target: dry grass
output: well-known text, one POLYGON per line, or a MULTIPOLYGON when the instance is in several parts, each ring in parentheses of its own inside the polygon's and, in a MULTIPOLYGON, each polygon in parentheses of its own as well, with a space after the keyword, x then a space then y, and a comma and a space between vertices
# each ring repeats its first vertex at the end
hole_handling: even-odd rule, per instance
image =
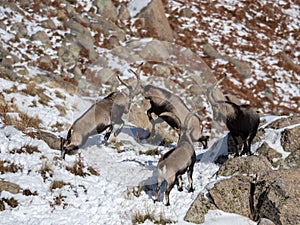
POLYGON ((49 162, 47 160, 45 163, 39 172, 40 172, 41 176, 42 176, 44 181, 45 181, 50 177, 52 178, 54 174, 54 172, 49 162))
POLYGON ((9 173, 16 173, 20 171, 21 172, 23 171, 23 167, 10 162, 11 161, 4 160, 3 162, 1 159, 0 164, 0 174, 9 173))
POLYGON ((63 186, 68 185, 68 184, 63 181, 54 180, 51 185, 50 187, 50 191, 53 191, 55 189, 61 189, 63 186))
POLYGON ((66 170, 75 175, 78 176, 84 177, 92 175, 99 176, 100 174, 100 173, 90 166, 86 169, 84 164, 83 159, 80 154, 78 154, 78 158, 74 163, 72 166, 66 166, 66 170))
POLYGON ((42 121, 41 120, 37 115, 33 117, 28 116, 26 113, 20 111, 16 105, 14 103, 15 99, 12 99, 10 104, 6 102, 2 101, 2 103, 0 100, 0 115, 3 119, 4 124, 13 126, 17 129, 23 131, 24 131, 28 128, 32 128, 39 129, 42 121))
POLYGON ((134 224, 143 224, 147 219, 155 224, 158 224, 163 225, 175 223, 175 221, 173 221, 170 219, 166 218, 164 211, 161 211, 159 215, 160 216, 156 216, 154 210, 150 210, 148 206, 144 206, 145 210, 144 212, 138 211, 137 212, 133 214, 133 216, 132 220, 134 224))
POLYGON ((0 211, 4 211, 5 210, 5 206, 4 202, 5 203, 10 206, 10 207, 15 208, 18 206, 18 201, 13 198, 8 198, 10 199, 6 198, 2 198, 1 200, 0 198, 0 211))
POLYGON ((27 153, 30 154, 37 153, 41 152, 39 151, 37 146, 24 145, 24 146, 19 149, 14 149, 9 152, 9 153, 14 154, 18 153, 17 154, 27 153))

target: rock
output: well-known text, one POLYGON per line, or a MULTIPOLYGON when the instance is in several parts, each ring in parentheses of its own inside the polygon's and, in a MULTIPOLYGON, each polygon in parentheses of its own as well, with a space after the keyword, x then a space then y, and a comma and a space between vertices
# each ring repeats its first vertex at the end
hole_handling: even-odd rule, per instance
MULTIPOLYGON (((154 36, 158 38, 159 40, 163 40, 172 42, 173 40, 173 32, 167 18, 165 14, 163 5, 161 1, 162 0, 152 0, 137 16, 138 18, 142 18, 145 22, 144 27, 147 27, 149 32, 149 30, 154 33, 154 36)), ((153 34, 152 35, 149 36, 153 36, 153 34)))
MULTIPOLYGON (((250 64, 244 61, 235 59, 236 58, 227 57, 226 58, 229 62, 233 64, 237 72, 241 77, 242 78, 244 79, 252 77, 251 76, 251 68, 250 64)), ((224 57, 223 58, 224 60, 224 57)))
POLYGON ((207 43, 207 44, 202 45, 203 50, 205 54, 206 54, 210 57, 214 59, 219 58, 221 58, 222 57, 220 53, 219 54, 212 45, 207 43))
POLYGON ((53 71, 54 67, 53 68, 52 60, 50 56, 45 55, 43 56, 42 56, 37 60, 38 64, 38 66, 40 69, 50 71, 50 72, 53 71))
POLYGON ((284 150, 284 151, 291 152, 295 151, 299 149, 300 149, 300 125, 290 129, 285 129, 281 134, 281 144, 284 150))
POLYGON ((270 220, 265 218, 261 218, 261 220, 260 218, 257 224, 258 225, 277 225, 270 220))
POLYGON ((73 43, 78 45, 82 51, 82 49, 85 49, 86 51, 86 55, 84 55, 92 61, 95 61, 97 54, 95 50, 94 49, 94 41, 95 41, 88 28, 83 26, 74 19, 70 19, 66 24, 71 30, 74 33, 76 37, 73 43))
POLYGON ((251 155, 252 156, 244 157, 237 157, 229 159, 222 165, 217 173, 218 176, 230 176, 234 175, 251 174, 259 174, 265 171, 268 171, 272 169, 272 165, 271 164, 267 159, 267 158, 263 156, 259 156, 251 155))
POLYGON ((300 166, 300 149, 299 149, 295 151, 294 151, 287 157, 285 159, 281 166, 283 168, 299 168, 300 166))
POLYGON ((199 194, 195 200, 190 207, 186 214, 184 218, 185 221, 192 223, 198 223, 196 224, 204 223, 205 215, 209 210, 213 210, 217 207, 206 198, 205 197, 203 193, 199 193, 199 194))
POLYGON ((183 8, 181 12, 181 13, 183 17, 191 18, 193 16, 194 12, 191 8, 185 7, 187 8, 183 8))
POLYGON ((223 180, 215 185, 209 192, 210 195, 217 208, 226 212, 235 213, 248 217, 251 213, 251 207, 249 199, 250 199, 251 180, 247 177, 243 176, 235 176, 228 179, 223 180))
POLYGON ((166 60, 170 57, 170 54, 168 46, 165 42, 162 42, 158 40, 153 40, 149 42, 144 46, 144 47, 139 53, 140 56, 145 59, 150 58, 151 60, 151 58, 155 59, 160 62, 164 62, 166 60))
POLYGON ((278 163, 278 161, 274 161, 277 159, 282 157, 282 154, 278 152, 272 148, 265 142, 257 149, 257 153, 260 155, 261 155, 265 156, 268 160, 268 161, 272 163, 273 166, 276 166, 278 163))
POLYGON ((10 182, 4 181, 0 179, 0 194, 2 191, 6 191, 9 192, 13 194, 15 194, 19 193, 21 189, 19 185, 15 184, 10 182))
POLYGON ((81 46, 78 45, 76 39, 76 37, 72 35, 66 35, 65 39, 63 42, 62 46, 59 48, 58 53, 59 59, 61 64, 64 65, 64 63, 70 64, 73 65, 77 62, 80 55, 81 46))
POLYGON ((259 177, 256 183, 254 198, 254 204, 256 207, 256 211, 258 215, 262 218, 268 218, 276 224, 289 225, 299 224, 300 218, 300 179, 299 181, 300 173, 299 169, 271 171, 259 177))
POLYGON ((25 25, 24 27, 24 24, 20 22, 18 24, 18 22, 14 24, 13 24, 11 28, 11 30, 16 32, 16 37, 19 41, 21 37, 22 38, 23 38, 27 36, 28 35, 28 31, 26 27, 25 25))
POLYGON ((35 137, 36 138, 42 140, 47 143, 47 144, 51 149, 60 150, 61 140, 61 138, 54 134, 50 132, 41 130, 37 130, 36 132, 33 132, 33 134, 35 137))
POLYGON ((295 115, 285 118, 281 118, 277 120, 276 120, 268 125, 266 128, 271 129, 280 129, 284 128, 288 126, 299 124, 300 124, 300 115, 295 115))
POLYGON ((38 32, 32 35, 31 38, 32 41, 39 41, 43 43, 47 48, 50 47, 51 47, 51 43, 50 39, 47 34, 43 31, 38 31, 38 32))
POLYGON ((107 18, 113 21, 116 21, 117 19, 117 10, 115 6, 113 4, 111 0, 97 0, 93 1, 93 6, 94 4, 97 8, 97 13, 102 16, 102 17, 107 18))
POLYGON ((118 13, 118 18, 121 20, 129 20, 130 18, 130 13, 128 9, 128 8, 123 5, 122 4, 118 10, 119 14, 118 13))

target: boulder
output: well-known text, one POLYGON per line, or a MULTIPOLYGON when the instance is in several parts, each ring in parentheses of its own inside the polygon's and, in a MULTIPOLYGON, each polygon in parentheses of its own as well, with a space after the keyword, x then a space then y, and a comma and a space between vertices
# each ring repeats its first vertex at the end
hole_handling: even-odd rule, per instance
POLYGON ((66 24, 71 30, 76 37, 75 41, 73 42, 75 43, 82 49, 86 50, 86 57, 93 61, 96 59, 97 55, 96 51, 94 49, 94 41, 95 41, 88 28, 79 23, 74 19, 70 19, 66 24))
POLYGON ((251 186, 251 178, 244 176, 234 176, 230 178, 223 180, 215 185, 209 192, 210 195, 217 208, 226 212, 235 213, 245 216, 250 216, 251 212, 250 196, 251 186))
POLYGON ((34 41, 39 41, 44 44, 47 48, 50 48, 51 47, 51 43, 50 39, 46 33, 47 32, 41 31, 39 31, 37 32, 31 36, 31 40, 34 41))
POLYGON ((111 0, 94 0, 93 3, 97 8, 97 13, 101 16, 105 18, 107 18, 113 21, 116 21, 118 19, 117 14, 117 10, 115 6, 114 5, 111 0))
POLYGON ((187 213, 184 218, 184 220, 191 223, 195 223, 199 224, 200 223, 204 223, 205 213, 206 215, 209 210, 212 210, 216 209, 216 206, 212 203, 205 197, 203 193, 199 193, 199 194, 195 200, 190 207, 187 213))
POLYGON ((60 150, 61 140, 62 139, 58 136, 50 132, 41 130, 38 130, 32 133, 32 135, 36 138, 44 141, 51 149, 60 150))
POLYGON ((148 28, 148 32, 150 29, 154 34, 150 35, 156 37, 160 40, 163 40, 172 42, 173 40, 173 32, 166 16, 164 11, 164 7, 161 1, 162 0, 153 0, 136 16, 139 18, 143 19, 144 23, 144 27, 148 28))
POLYGON ((288 170, 269 171, 265 174, 260 176, 257 180, 254 195, 254 205, 256 209, 256 213, 262 218, 268 218, 276 224, 283 225, 290 225, 299 224, 300 218, 300 179, 299 181, 300 173, 300 169, 290 169, 288 170))
POLYGON ((285 151, 289 152, 293 152, 300 149, 300 125, 290 129, 284 129, 281 133, 281 144, 284 150, 285 151))
POLYGON ((15 194, 19 193, 21 189, 19 185, 15 184, 10 182, 4 181, 0 179, 0 194, 2 191, 6 191, 9 192, 13 194, 15 194))
POLYGON ((295 151, 294 151, 287 157, 285 159, 281 166, 283 168, 299 168, 300 166, 300 149, 299 149, 295 151))
POLYGON ((251 174, 259 174, 265 171, 269 171, 272 167, 271 163, 267 160, 267 158, 263 156, 259 156, 251 155, 252 156, 244 157, 237 157, 229 159, 222 165, 217 173, 218 176, 230 176, 234 175, 251 174))
POLYGON ((300 115, 292 115, 294 116, 290 116, 285 118, 281 118, 270 123, 266 128, 271 129, 281 129, 286 127, 289 126, 293 125, 300 124, 300 115))
POLYGON ((263 142, 263 144, 257 149, 257 153, 260 155, 262 155, 267 158, 269 162, 271 162, 273 166, 277 166, 279 161, 277 160, 282 157, 282 154, 278 152, 272 148, 265 142, 263 142))

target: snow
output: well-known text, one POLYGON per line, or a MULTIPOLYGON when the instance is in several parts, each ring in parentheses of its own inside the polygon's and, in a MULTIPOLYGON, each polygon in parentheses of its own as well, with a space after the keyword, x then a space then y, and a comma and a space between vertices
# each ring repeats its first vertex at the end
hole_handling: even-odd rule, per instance
MULTIPOLYGON (((20 166, 22 170, 15 173, 6 173, 0 174, 0 179, 18 184, 23 190, 28 189, 32 192, 36 191, 38 195, 26 196, 20 193, 15 195, 2 191, 0 195, 0 199, 14 197, 20 204, 15 208, 11 208, 7 205, 5 211, 0 212, 0 224, 22 224, 26 225, 39 224, 132 224, 135 214, 149 211, 157 217, 161 214, 168 219, 173 220, 175 224, 191 224, 184 221, 184 217, 191 203, 195 200, 199 193, 206 193, 207 189, 217 181, 214 175, 220 167, 213 163, 214 159, 227 152, 227 134, 225 133, 212 139, 207 150, 195 146, 197 158, 193 174, 195 189, 195 193, 188 193, 186 189, 182 192, 178 192, 175 186, 170 195, 171 207, 164 206, 162 195, 158 203, 153 203, 156 179, 155 174, 155 169, 160 156, 148 156, 140 153, 157 147, 161 154, 167 152, 171 147, 164 147, 138 142, 135 135, 140 131, 130 123, 127 115, 125 127, 115 141, 123 144, 118 150, 114 144, 104 145, 102 134, 89 138, 88 142, 79 151, 80 155, 67 156, 65 161, 60 159, 60 152, 52 149, 43 141, 31 138, 22 132, 11 126, 4 126, 0 116, 0 160, 20 166), (67 170, 66 166, 72 166, 77 160, 82 160, 85 169, 90 166, 97 171, 100 175, 77 176, 67 170), (19 149, 27 145, 37 146, 40 152, 32 154, 12 154, 11 151, 19 149), (50 190, 53 181, 64 181, 65 185, 61 188, 50 190), (149 186, 151 190, 142 190, 138 197, 134 194, 140 184, 149 186), (48 167, 54 172, 48 172, 44 181, 40 171, 48 167), (55 202, 58 197, 62 198, 61 205, 55 202)), ((70 124, 77 118, 94 102, 97 98, 86 99, 78 95, 79 90, 73 95, 66 93, 61 89, 48 87, 44 85, 39 86, 45 89, 44 93, 52 99, 48 106, 37 103, 36 108, 30 107, 33 101, 37 101, 37 97, 24 95, 22 91, 27 87, 18 81, 14 82, 0 78, 0 91, 4 96, 6 102, 12 102, 16 98, 15 103, 19 110, 31 116, 39 115, 42 120, 42 127, 46 128, 61 122, 64 131, 56 131, 58 135, 65 136, 70 124), (66 110, 66 115, 62 116, 54 105, 63 105, 66 110), (64 99, 55 97, 55 90, 63 93, 64 99), (18 93, 8 93, 15 85, 18 93)), ((54 48, 61 46, 62 36, 70 32, 69 30, 44 30, 39 23, 50 18, 37 15, 29 11, 25 14, 29 17, 34 16, 31 21, 8 8, 0 6, 0 20, 5 23, 12 22, 8 25, 9 31, 5 31, 0 28, 0 39, 4 48, 16 47, 19 52, 12 52, 22 58, 26 55, 29 59, 36 59, 41 56, 25 48, 19 48, 10 41, 16 35, 10 29, 13 23, 23 22, 31 35, 41 30, 51 33, 51 40, 54 48), (10 20, 6 20, 9 14, 10 20)), ((207 22, 214 30, 208 34, 208 40, 212 45, 217 46, 221 43, 220 36, 235 32, 242 37, 249 35, 247 28, 240 24, 236 25, 231 21, 224 21, 204 15, 202 20, 207 22)), ((228 213, 218 210, 212 210, 206 215, 204 225, 216 224, 225 225, 239 224, 243 225, 256 223, 242 216, 228 213)), ((267 79, 266 75, 256 57, 269 61, 269 65, 276 66, 278 59, 273 57, 265 58, 264 53, 257 55, 246 55, 228 48, 229 53, 250 62, 258 79, 267 79)), ((109 68, 124 71, 122 79, 133 77, 129 70, 131 65, 105 49, 98 48, 97 51, 107 59, 109 68)), ((264 136, 270 146, 280 152, 284 158, 290 154, 283 150, 280 141, 282 129, 276 131, 268 129, 264 136)), ((299 84, 292 84, 288 75, 285 82, 278 85, 278 91, 285 96, 284 101, 289 102, 289 94, 293 96, 300 96, 299 84)), ((134 17, 149 4, 152 0, 132 0, 128 7, 131 17, 134 17)), ((299 7, 294 5, 294 8, 286 11, 294 22, 288 25, 289 29, 299 28, 299 7)), ((28 63, 20 61, 17 66, 25 65, 30 77, 47 75, 46 73, 28 65, 28 63)), ((221 4, 228 10, 234 10, 243 4, 236 0, 232 1, 226 0, 221 4)), ((277 40, 270 46, 274 54, 280 52, 285 44, 284 40, 277 40)), ((192 29, 194 24, 199 24, 198 20, 183 18, 186 23, 182 26, 192 29)), ((87 12, 92 8, 92 1, 86 0, 80 2, 87 12)), ((279 118, 269 115, 264 117, 267 124, 279 118)), ((52 20, 57 28, 63 25, 61 21, 53 16, 52 20)), ((213 66, 229 64, 226 60, 218 59, 213 66)), ((250 87, 258 82, 249 77, 245 83, 250 87)), ((151 42, 154 38, 146 38, 140 41, 145 45, 151 42)), ((44 52, 55 58, 55 53, 52 49, 48 49, 44 52)), ((28 46, 28 39, 21 38, 19 44, 28 46)), ((248 45, 243 39, 235 39, 236 44, 248 45)), ((259 32, 256 36, 262 39, 268 38, 265 34, 259 32)), ((183 6, 177 2, 173 2, 174 9, 183 6)), ((253 152, 263 143, 259 142, 253 146, 253 152)), ((283 71, 277 71, 275 77, 282 77, 283 71)), ((242 84, 238 81, 231 77, 232 82, 237 85, 242 84)), ((44 44, 37 42, 32 42, 37 48, 44 44)), ((103 69, 102 67, 89 68, 97 71, 103 69)), ((146 77, 141 73, 141 80, 146 82, 146 77)), ((157 81, 156 85, 163 86, 163 82, 157 81)), ((148 220, 143 224, 154 224, 148 220)), ((194 12, 201 11, 194 6, 194 12)), ((188 182, 184 175, 185 187, 188 182)), ((18 118, 18 113, 13 113, 14 117, 18 118)), ((205 31, 197 29, 198 34, 205 31)), ((291 36, 290 42, 295 41, 291 36)), ((61 73, 60 67, 56 72, 61 73)))
MULTIPOLYGON (((80 151, 84 164, 91 166, 100 173, 100 177, 92 175, 84 177, 76 176, 65 170, 65 165, 71 165, 78 159, 78 155, 66 156, 66 161, 54 160, 55 157, 59 157, 60 153, 51 149, 42 141, 30 138, 11 126, 0 128, 0 145, 1 155, 0 160, 9 160, 23 167, 23 172, 1 174, 0 178, 20 185, 24 189, 38 192, 38 196, 25 196, 21 194, 13 195, 4 191, 0 195, 1 199, 13 197, 18 200, 19 204, 17 208, 0 212, 0 224, 131 224, 135 214, 146 209, 156 215, 163 213, 166 218, 176 220, 176 224, 190 224, 183 220, 186 212, 190 205, 200 192, 205 192, 207 184, 211 182, 218 168, 212 161, 219 155, 226 152, 226 135, 215 141, 207 151, 197 148, 197 162, 195 166, 194 181, 196 191, 194 193, 179 192, 174 188, 170 194, 171 206, 165 207, 161 197, 159 203, 153 203, 153 196, 154 190, 148 192, 142 191, 139 197, 133 196, 133 190, 140 184, 146 184, 154 188, 156 180, 154 172, 159 156, 149 156, 137 154, 140 151, 145 151, 150 148, 157 147, 146 144, 142 144, 135 141, 131 128, 124 129, 117 139, 123 143, 129 143, 124 146, 125 152, 118 153, 113 145, 104 146, 102 142, 104 136, 95 136, 90 138, 80 151), (11 155, 9 151, 20 148, 27 144, 38 147, 41 152, 33 155, 19 154, 11 155), (46 165, 50 166, 53 171, 53 175, 44 182, 39 172, 46 165), (63 180, 67 185, 60 189, 49 190, 49 185, 55 180, 63 180), (55 199, 59 196, 63 196, 63 205, 54 205, 55 199)), ((217 210, 207 213, 205 225, 217 223, 223 225, 232 224, 233 219, 235 224, 256 224, 247 218, 234 214, 227 213, 217 210)), ((143 224, 153 224, 149 220, 143 224)), ((185 183, 187 183, 186 177, 184 177, 185 183)))
POLYGON ((133 0, 129 3, 128 8, 129 12, 132 18, 139 14, 143 8, 144 9, 149 3, 150 5, 151 0, 133 0))

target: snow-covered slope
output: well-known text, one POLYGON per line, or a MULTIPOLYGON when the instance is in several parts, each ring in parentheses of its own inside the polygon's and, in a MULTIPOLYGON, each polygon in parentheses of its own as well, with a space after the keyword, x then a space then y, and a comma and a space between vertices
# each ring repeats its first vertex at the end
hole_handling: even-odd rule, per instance
MULTIPOLYGON (((155 170, 159 157, 177 143, 172 143, 167 147, 151 144, 137 139, 138 128, 126 117, 126 125, 116 140, 112 139, 107 146, 103 141, 103 135, 91 137, 77 155, 67 156, 65 161, 60 158, 60 151, 52 149, 43 141, 32 137, 30 133, 35 127, 64 136, 71 123, 98 98, 103 98, 108 91, 119 88, 106 83, 88 98, 81 95, 83 91, 90 92, 89 88, 82 90, 82 83, 86 81, 85 76, 73 87, 74 67, 75 63, 83 71, 89 70, 97 72, 107 67, 124 71, 123 78, 129 78, 133 76, 127 70, 132 66, 127 61, 112 54, 112 50, 105 48, 106 36, 91 29, 91 33, 95 39, 95 52, 108 62, 103 66, 96 66, 89 61, 81 51, 80 61, 65 63, 60 62, 60 49, 69 43, 63 42, 71 33, 70 29, 63 25, 70 11, 78 11, 83 18, 76 18, 86 25, 85 20, 92 20, 91 14, 96 10, 92 0, 74 1, 42 1, 45 8, 38 8, 38 1, 21 1, 14 4, 9 1, 0 3, 0 45, 1 49, 0 86, 0 179, 19 185, 21 189, 17 195, 1 190, 0 201, 6 210, 0 212, 0 224, 135 224, 140 223, 147 224, 160 223, 189 224, 183 219, 189 207, 199 193, 206 192, 206 187, 216 182, 215 174, 219 167, 213 161, 219 155, 227 151, 227 133, 213 128, 209 131, 214 132, 207 151, 195 145, 197 157, 193 176, 195 188, 195 193, 178 192, 175 186, 170 195, 171 207, 164 206, 161 195, 159 203, 152 203, 156 183, 155 170), (32 37, 41 31, 49 38, 43 43, 32 37), (8 199, 15 199, 18 204, 12 205, 8 203, 8 199), (71 87, 63 85, 69 82, 71 87)), ((223 88, 225 92, 235 94, 244 101, 249 101, 263 112, 281 114, 299 113, 299 71, 293 67, 281 62, 282 50, 294 63, 299 65, 299 30, 300 24, 299 5, 291 1, 276 0, 273 5, 275 12, 264 15, 264 11, 269 11, 270 5, 268 1, 256 1, 252 4, 248 1, 174 1, 163 1, 167 16, 176 34, 175 44, 191 49, 193 53, 203 57, 217 78, 227 73, 229 78, 223 88), (249 78, 243 79, 238 76, 232 65, 223 59, 210 60, 202 49, 202 43, 208 43, 215 47, 218 52, 250 63, 253 69, 249 78), (254 27, 249 28, 251 21, 256 21, 254 27), (278 22, 280 26, 269 29, 278 22), (256 49, 253 43, 259 43, 256 49), (191 10, 188 16, 187 8, 191 10)), ((257 224, 246 217, 215 210, 206 215, 205 225, 212 224, 228 225, 237 224, 257 224)), ((138 19, 132 17, 123 31, 125 36, 121 46, 141 38, 136 36, 140 31, 134 24, 138 19)), ((264 135, 264 141, 287 156, 280 144, 280 131, 275 132, 270 130, 264 135)), ((129 7, 130 15, 134 16, 151 1, 114 1, 115 6, 123 4, 129 7)), ((183 97, 189 103, 185 88, 178 88, 176 93, 183 97)), ((173 80, 184 83, 186 75, 179 77, 174 73, 173 80)), ((165 86, 164 77, 158 77, 155 84, 159 86, 165 86)), ((146 78, 142 76, 143 81, 152 81, 152 71, 148 71, 150 75, 146 78)), ((253 151, 261 145, 262 141, 255 144, 253 151)), ((150 37, 142 40, 146 43, 153 39, 150 37)), ((277 118, 266 116, 269 122, 277 118)), ((208 116, 211 117, 211 111, 208 107, 208 116)), ((184 175, 184 184, 189 183, 184 175)))

